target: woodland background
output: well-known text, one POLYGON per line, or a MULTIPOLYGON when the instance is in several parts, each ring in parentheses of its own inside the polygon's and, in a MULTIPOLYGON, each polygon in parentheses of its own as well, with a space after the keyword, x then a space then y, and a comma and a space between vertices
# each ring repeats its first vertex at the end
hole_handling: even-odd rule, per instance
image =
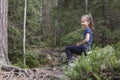
MULTIPOLYGON (((63 47, 69 45, 73 45, 77 42, 81 40, 81 37, 82 29, 80 25, 80 19, 82 15, 86 14, 85 9, 86 9, 85 0, 28 0, 27 7, 27 21, 26 26, 27 30, 26 35, 26 46, 28 49, 31 48, 35 48, 40 47, 38 48, 57 47, 63 47)), ((96 46, 103 47, 107 45, 113 45, 119 42, 120 40, 120 14, 120 4, 119 6, 120 1, 118 0, 91 0, 89 1, 88 2, 88 12, 86 13, 91 13, 93 17, 95 26, 94 36, 94 40, 93 45, 96 46)), ((8 7, 8 37, 9 57, 12 62, 17 62, 19 57, 17 58, 18 55, 22 54, 22 47, 23 47, 22 43, 23 33, 24 5, 24 0, 9 0, 8 7)))
MULTIPOLYGON (((26 56, 25 55, 26 61, 26 67, 23 63, 23 35, 24 13, 24 9, 25 1, 23 0, 8 0, 8 31, 8 56, 11 63, 16 66, 30 68, 36 67, 40 67, 42 65, 48 64, 49 59, 48 61, 47 57, 42 50, 48 51, 50 54, 49 50, 54 49, 64 50, 64 48, 68 45, 74 45, 79 41, 82 39, 82 30, 80 23, 80 19, 82 15, 87 14, 92 14, 95 26, 95 30, 93 34, 94 35, 94 39, 92 47, 93 54, 91 54, 91 56, 80 58, 82 62, 87 61, 85 65, 81 63, 77 63, 77 67, 71 73, 68 71, 69 74, 65 73, 73 80, 78 80, 80 76, 81 76, 81 80, 85 80, 87 76, 88 77, 93 79, 93 76, 97 78, 97 80, 100 80, 99 78, 102 80, 109 79, 113 76, 113 72, 118 75, 116 76, 120 76, 119 70, 120 58, 120 54, 119 56, 120 50, 120 0, 88 0, 87 5, 86 7, 86 0, 27 0, 27 4, 26 25, 26 56), (112 75, 106 77, 106 74, 104 77, 104 72, 100 73, 101 71, 99 68, 104 64, 105 65, 106 64, 105 71, 108 66, 108 70, 107 71, 111 73, 112 75), (87 72, 93 72, 91 77, 87 72), (79 75, 80 74, 76 71, 80 71, 84 74, 79 75), (86 59, 91 59, 92 61, 90 62, 86 59), (98 61, 98 63, 97 64, 93 61, 98 61), (83 68, 87 71, 84 73, 83 68), (82 77, 81 75, 85 75, 85 76, 82 77), (79 67, 82 65, 84 67, 79 67), (107 54, 107 53, 111 53, 112 54, 107 54), (101 53, 105 53, 104 55, 101 53), (101 75, 99 76, 99 74, 103 74, 101 75), (87 8, 87 13, 86 11, 87 8), (110 57, 105 57, 108 56, 110 57)), ((115 76, 113 79, 116 78, 115 76)))

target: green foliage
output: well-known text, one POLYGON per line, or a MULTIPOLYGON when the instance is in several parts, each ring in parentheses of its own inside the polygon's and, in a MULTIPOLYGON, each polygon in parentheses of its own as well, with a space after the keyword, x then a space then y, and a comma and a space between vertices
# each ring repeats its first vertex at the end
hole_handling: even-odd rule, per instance
MULTIPOLYGON (((23 44, 22 46, 23 42, 23 22, 24 14, 23 16, 24 10, 24 0, 16 1, 18 0, 9 0, 8 3, 9 1, 8 19, 8 48, 9 58, 12 64, 14 64, 21 67, 24 67, 23 62, 23 44)), ((40 10, 41 6, 40 4, 40 0, 28 0, 27 7, 27 18, 26 31, 27 29, 26 34, 26 47, 33 45, 34 45, 35 48, 37 46, 44 47, 48 45, 46 42, 42 42, 41 38, 44 36, 40 35, 40 17, 41 15, 40 10)), ((43 58, 39 59, 41 60, 40 62, 38 57, 37 59, 36 56, 31 55, 27 54, 26 57, 27 67, 37 67, 41 65, 39 64, 45 63, 47 60, 44 56, 43 59, 44 57, 43 62, 41 59, 43 58)), ((30 52, 25 52, 28 53, 30 52)), ((32 53, 34 53, 33 51, 32 53)))
POLYGON ((27 8, 28 6, 27 11, 27 28, 26 26, 27 30, 27 34, 26 37, 27 41, 27 45, 36 45, 36 46, 40 45, 42 37, 40 34, 40 29, 41 31, 40 26, 40 15, 41 17, 40 9, 41 5, 40 4, 40 0, 33 0, 35 1, 31 0, 28 0, 28 1, 27 5, 28 4, 27 8))
POLYGON ((9 55, 8 53, 10 61, 13 63, 15 63, 19 61, 22 57, 22 40, 21 31, 16 27, 12 24, 9 23, 8 32, 9 33, 8 38, 9 44, 8 42, 8 46, 9 50, 8 48, 9 55))
POLYGON ((30 68, 39 67, 40 65, 38 59, 34 56, 30 55, 26 55, 26 65, 30 68))
POLYGON ((46 64, 48 61, 47 56, 42 54, 40 54, 38 59, 40 64, 46 64))
POLYGON ((26 50, 26 67, 23 63, 23 58, 21 58, 16 62, 12 63, 16 66, 18 66, 22 68, 28 68, 41 67, 39 66, 45 64, 49 61, 48 60, 45 54, 43 54, 39 53, 39 50, 26 50))
POLYGON ((67 45, 74 44, 79 41, 82 40, 82 32, 81 34, 82 30, 83 29, 79 29, 75 31, 74 31, 70 33, 69 33, 61 38, 61 42, 60 40, 62 46, 67 45))
MULTIPOLYGON (((119 6, 120 1, 116 0, 91 0, 89 1, 88 2, 88 13, 90 13, 92 14, 95 26, 94 37, 94 43, 98 45, 96 46, 104 46, 108 44, 116 44, 120 39, 119 34, 120 36, 119 29, 120 31, 119 24, 120 19, 119 16, 120 16, 119 12, 120 7, 119 6), (115 14, 117 15, 114 15, 115 14)), ((80 19, 82 15, 86 14, 85 11, 85 0, 73 0, 69 1, 67 0, 63 1, 59 0, 58 2, 58 6, 57 7, 53 9, 52 14, 52 19, 53 23, 52 25, 56 27, 59 27, 60 30, 62 30, 60 34, 58 34, 59 38, 57 38, 59 43, 60 43, 59 39, 63 38, 63 37, 68 35, 69 33, 74 31, 80 27, 80 19), (57 20, 58 24, 56 26, 55 24, 57 20)), ((71 41, 67 43, 70 43, 71 45, 71 41)), ((68 41, 67 39, 66 43, 68 41)))
MULTIPOLYGON (((28 0, 27 9, 27 18, 26 31, 27 29, 26 36, 26 45, 27 49, 30 46, 34 47, 39 46, 39 47, 54 46, 55 40, 57 46, 64 46, 74 44, 82 39, 82 29, 78 29, 80 26, 80 19, 83 14, 85 14, 85 0, 58 0, 58 4, 56 7, 55 4, 56 4, 54 0, 48 3, 52 3, 50 5, 44 4, 45 3, 44 1, 46 0, 42 0, 43 2, 43 6, 41 4, 40 6, 41 0, 32 0, 28 0), (53 5, 54 8, 45 9, 52 5, 53 5), (44 19, 48 18, 49 16, 50 22, 49 20, 44 22, 44 19), (41 12, 41 8, 43 12, 42 14, 41 12), (43 17, 43 21, 39 21, 42 19, 43 17)), ((119 38, 120 32, 119 34, 120 28, 119 29, 120 22, 120 4, 119 6, 120 0, 92 0, 88 1, 88 13, 92 13, 95 25, 94 40, 93 50, 96 46, 99 46, 118 43, 113 47, 115 47, 116 52, 112 52, 115 54, 114 56, 105 60, 106 64, 108 65, 110 69, 113 69, 109 66, 112 66, 112 68, 115 64, 117 68, 117 65, 116 58, 119 59, 120 43, 117 42, 120 41, 120 36, 119 38)), ((8 3, 8 31, 8 46, 9 58, 12 63, 17 65, 19 66, 23 66, 22 63, 23 56, 22 51, 23 26, 23 22, 24 14, 23 16, 24 10, 24 0, 9 0, 8 3)), ((108 54, 101 55, 105 52, 97 54, 94 54, 99 52, 96 49, 93 53, 93 57, 91 54, 91 60, 95 63, 88 63, 87 64, 87 60, 83 60, 86 64, 82 65, 89 71, 93 70, 93 68, 87 68, 91 64, 95 65, 96 67, 95 71, 98 70, 98 69, 103 62, 101 59, 104 59, 108 54)), ((28 59, 27 66, 32 67, 38 66, 43 63, 43 64, 47 62, 47 58, 41 59, 46 56, 38 55, 36 56, 27 54, 26 58, 28 59), (40 58, 38 57, 43 56, 40 58)), ((101 77, 97 75, 100 73, 93 73, 95 77, 99 79, 101 77)), ((37 52, 30 51, 30 50, 26 53, 35 53, 37 52)), ((73 71, 74 75, 78 76, 77 75, 77 71, 73 71)), ((89 60, 89 58, 84 57, 87 59, 89 60)), ((87 72, 83 73, 86 74, 87 72)))
MULTIPOLYGON (((80 26, 80 19, 83 14, 85 14, 85 1, 81 0, 70 0, 72 1, 67 0, 61 1, 63 0, 58 0, 57 6, 56 7, 56 2, 57 1, 53 0, 50 2, 52 7, 48 9, 49 5, 45 4, 46 2, 43 0, 43 5, 39 5, 41 4, 41 0, 28 0, 27 7, 27 18, 26 31, 27 29, 26 36, 26 45, 29 46, 38 46, 43 47, 54 46, 54 45, 56 41, 56 46, 61 46, 73 44, 79 39, 81 39, 81 36, 74 36, 75 33, 80 26), (73 39, 67 38, 72 35, 72 36, 73 39), (41 14, 41 10, 42 8, 42 12, 41 14), (78 39, 76 38, 74 37, 78 37, 78 39)), ((91 13, 93 16, 94 21, 95 25, 94 39, 94 43, 98 46, 103 46, 109 44, 113 44, 118 43, 116 42, 120 40, 119 36, 120 34, 119 32, 120 18, 119 19, 120 14, 118 14, 120 9, 119 5, 120 1, 116 0, 105 0, 107 1, 101 0, 90 0, 92 1, 88 1, 88 13, 91 13)), ((9 0, 9 7, 8 18, 9 22, 8 25, 13 25, 22 32, 23 30, 22 25, 23 27, 23 21, 24 15, 23 17, 24 9, 24 0, 9 0)), ((21 36, 17 38, 19 39, 20 37, 21 39, 23 34, 21 32, 21 36)), ((10 36, 12 35, 10 34, 9 34, 10 36)))
POLYGON ((39 61, 35 56, 30 55, 26 55, 26 65, 24 65, 23 60, 23 58, 21 58, 18 62, 14 63, 13 64, 13 65, 23 68, 30 68, 39 67, 40 66, 39 61))
POLYGON ((120 40, 118 43, 114 45, 114 47, 116 51, 120 51, 120 40))
POLYGON ((36 67, 40 67, 40 65, 45 64, 49 61, 48 60, 45 54, 42 54, 38 51, 40 50, 29 50, 25 51, 27 52, 26 58, 26 62, 27 66, 31 68, 36 67))
POLYGON ((112 78, 112 74, 114 75, 112 72, 114 71, 114 73, 119 75, 120 77, 119 73, 120 69, 119 71, 120 64, 119 66, 119 59, 116 57, 119 57, 115 55, 115 50, 110 46, 108 46, 102 49, 96 49, 92 51, 92 53, 87 56, 79 56, 79 57, 75 62, 76 66, 71 70, 67 70, 66 69, 65 74, 68 76, 73 80, 110 80, 115 78, 112 78), (107 76, 108 75, 102 75, 106 73, 107 74, 111 73, 111 75, 107 76))
MULTIPOLYGON (((41 6, 40 4, 40 0, 33 0, 35 1, 31 0, 28 0, 27 5, 27 17, 26 32, 26 38, 27 36, 26 40, 26 44, 27 46, 32 45, 37 45, 35 46, 42 45, 40 44, 41 42, 42 35, 40 35, 40 29, 41 31, 40 26, 40 17, 41 15, 40 10, 41 6)), ((24 18, 23 12, 24 14, 24 0, 16 1, 18 0, 10 0, 7 2, 9 2, 8 6, 9 5, 8 9, 9 7, 8 18, 9 20, 8 23, 9 21, 8 25, 12 25, 11 24, 15 26, 14 27, 15 27, 21 31, 21 32, 20 36, 16 37, 18 36, 15 37, 19 39, 19 38, 22 39, 23 35, 23 27, 22 29, 24 20, 23 18, 24 18)), ((9 35, 12 36, 10 33, 12 33, 12 31, 10 32, 9 30, 9 35)), ((13 26, 11 26, 9 27, 13 27, 13 26)))
POLYGON ((28 67, 27 65, 26 67, 22 61, 18 61, 18 62, 12 65, 22 68, 28 68, 28 67))

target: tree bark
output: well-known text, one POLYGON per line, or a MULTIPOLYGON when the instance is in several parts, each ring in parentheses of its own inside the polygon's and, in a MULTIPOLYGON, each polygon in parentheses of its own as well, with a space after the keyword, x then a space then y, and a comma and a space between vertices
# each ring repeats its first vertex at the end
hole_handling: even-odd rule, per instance
MULTIPOLYGON (((102 10, 102 14, 104 22, 103 25, 105 27, 107 27, 106 19, 107 21, 106 16, 106 2, 103 0, 102 1, 102 5, 103 3, 102 10)), ((105 47, 106 43, 105 44, 106 39, 106 35, 105 32, 102 32, 102 47, 105 47)))
POLYGON ((26 44, 25 46, 26 42, 26 16, 27 4, 27 0, 25 0, 24 15, 24 23, 23 27, 24 31, 23 36, 23 56, 24 60, 23 61, 25 66, 26 64, 26 57, 25 59, 26 51, 26 46, 25 48, 26 44))
POLYGON ((0 0, 0 65, 3 64, 9 64, 10 63, 8 57, 8 40, 7 35, 8 37, 7 32, 7 22, 8 8, 8 0, 0 0))
POLYGON ((88 13, 88 0, 85 1, 86 5, 85 3, 86 7, 86 13, 88 13))

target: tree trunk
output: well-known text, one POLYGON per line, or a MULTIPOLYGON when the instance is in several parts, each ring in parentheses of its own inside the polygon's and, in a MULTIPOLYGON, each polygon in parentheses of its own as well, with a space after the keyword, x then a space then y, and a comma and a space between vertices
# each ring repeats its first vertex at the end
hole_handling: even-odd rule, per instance
POLYGON ((8 53, 8 44, 7 31, 7 22, 8 8, 8 0, 0 0, 0 65, 3 64, 9 64, 8 53))
POLYGON ((50 13, 52 9, 52 4, 53 0, 42 0, 42 23, 43 37, 43 41, 49 41, 49 38, 52 33, 51 30, 52 29, 51 24, 51 18, 50 13))
POLYGON ((85 3, 86 7, 86 13, 88 13, 88 0, 85 1, 86 5, 85 3))
POLYGON ((26 40, 26 16, 27 4, 27 0, 25 0, 24 15, 24 23, 23 27, 24 31, 23 36, 23 56, 24 60, 23 61, 25 66, 26 64, 26 60, 25 56, 26 52, 26 46, 25 48, 26 44, 25 46, 26 40))
MULTIPOLYGON (((41 7, 40 10, 41 14, 40 21, 40 35, 43 36, 43 25, 42 27, 43 19, 43 0, 40 1, 41 5, 40 3, 41 7)), ((43 41, 43 38, 40 40, 43 41)))
MULTIPOLYGON (((102 5, 103 3, 102 10, 102 14, 104 22, 103 25, 105 27, 107 27, 106 22, 107 18, 106 20, 106 2, 103 0, 102 1, 102 5)), ((102 47, 105 47, 106 43, 105 44, 106 39, 106 35, 105 32, 102 32, 102 47)))

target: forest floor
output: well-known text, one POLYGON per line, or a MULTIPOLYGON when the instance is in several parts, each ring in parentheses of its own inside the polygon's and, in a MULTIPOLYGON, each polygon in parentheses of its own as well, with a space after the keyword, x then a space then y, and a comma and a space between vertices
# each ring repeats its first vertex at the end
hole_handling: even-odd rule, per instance
POLYGON ((64 75, 64 71, 63 69, 66 65, 67 67, 67 63, 61 63, 63 60, 63 58, 60 58, 64 56, 65 58, 65 54, 57 49, 53 50, 49 49, 45 50, 37 49, 39 50, 34 50, 38 52, 40 51, 40 53, 44 53, 48 55, 46 56, 50 56, 48 58, 50 59, 48 64, 42 65, 38 68, 24 69, 14 68, 12 69, 11 67, 9 71, 4 70, 3 72, 3 69, 0 73, 0 80, 69 80, 69 79, 68 77, 64 75), (60 55, 58 54, 62 54, 62 56, 60 55))
POLYGON ((1 71, 0 74, 0 80, 69 80, 67 76, 64 75, 63 70, 63 66, 49 66, 49 67, 35 68, 30 69, 18 70, 20 69, 16 70, 18 69, 13 69, 10 71, 1 71))

